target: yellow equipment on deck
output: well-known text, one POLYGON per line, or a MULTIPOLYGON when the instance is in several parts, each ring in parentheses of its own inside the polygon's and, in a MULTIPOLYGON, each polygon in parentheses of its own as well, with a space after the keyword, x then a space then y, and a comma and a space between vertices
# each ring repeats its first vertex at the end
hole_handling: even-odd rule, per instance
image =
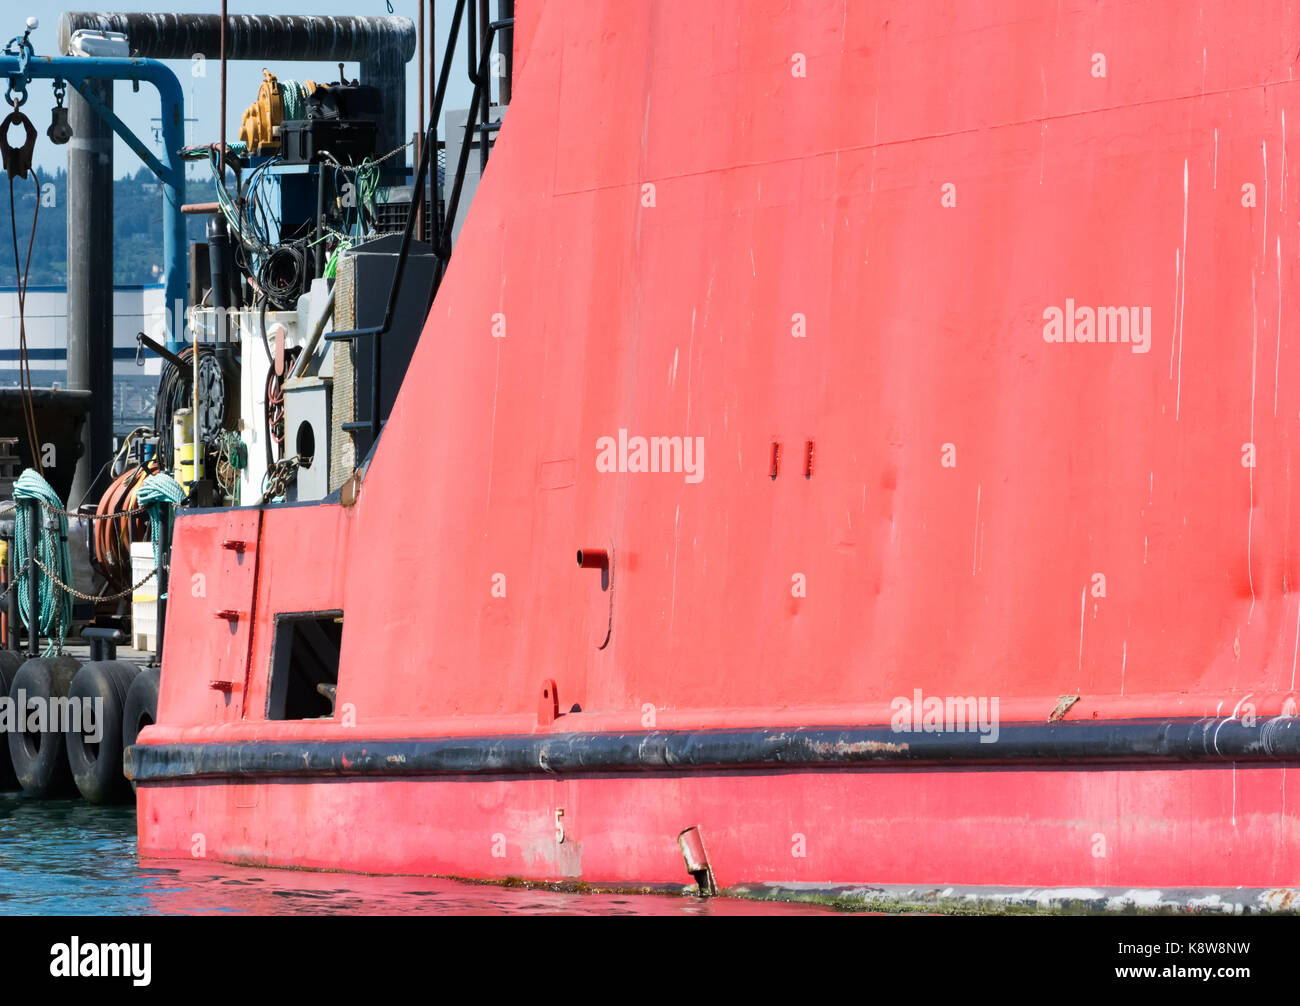
POLYGON ((304 81, 300 86, 293 81, 294 95, 286 95, 284 87, 271 71, 264 69, 262 82, 259 88, 257 100, 244 111, 239 138, 246 144, 249 154, 264 156, 273 155, 280 151, 279 127, 286 117, 287 106, 289 119, 301 116, 299 90, 308 95, 314 92, 317 86, 312 80, 304 81))

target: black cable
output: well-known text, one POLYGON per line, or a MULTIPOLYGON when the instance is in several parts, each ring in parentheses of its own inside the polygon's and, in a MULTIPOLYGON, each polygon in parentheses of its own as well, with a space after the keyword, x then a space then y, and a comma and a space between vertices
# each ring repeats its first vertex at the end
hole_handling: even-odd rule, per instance
POLYGON ((266 319, 268 298, 264 291, 260 299, 260 315, 259 324, 261 336, 268 361, 273 359, 267 335, 266 319))
MULTIPOLYGON (((159 460, 165 469, 171 469, 174 455, 173 422, 175 412, 184 405, 186 394, 186 375, 170 361, 163 361, 159 381, 159 387, 155 405, 154 428, 159 438, 159 460)), ((179 354, 183 361, 192 355, 192 348, 186 347, 179 354)), ((186 367, 186 372, 192 368, 186 367)))
POLYGON ((308 272, 307 256, 305 243, 292 242, 279 245, 263 257, 258 270, 258 283, 264 294, 278 310, 295 310, 298 298, 303 292, 308 272))
POLYGON ((116 453, 101 467, 89 484, 85 492, 79 502, 74 506, 68 508, 70 513, 76 513, 80 508, 90 498, 98 483, 105 473, 118 459, 116 453))
MULTIPOLYGON (((187 346, 177 354, 186 366, 179 368, 169 360, 163 360, 155 407, 154 428, 159 438, 159 459, 165 469, 171 469, 174 449, 173 424, 175 413, 181 409, 193 407, 193 346, 187 346)), ((201 348, 200 364, 214 356, 214 349, 208 345, 201 348)), ((194 415, 193 420, 201 441, 205 444, 200 416, 194 415)))
POLYGON ((268 469, 285 456, 285 425, 284 380, 292 371, 303 347, 293 347, 285 349, 284 376, 276 376, 273 357, 268 368, 265 395, 264 417, 265 421, 267 465, 268 469))

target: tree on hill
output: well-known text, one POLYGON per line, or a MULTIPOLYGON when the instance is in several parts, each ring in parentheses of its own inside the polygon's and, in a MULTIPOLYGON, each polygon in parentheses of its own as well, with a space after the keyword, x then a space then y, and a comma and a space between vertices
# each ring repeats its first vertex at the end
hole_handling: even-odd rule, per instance
MULTIPOLYGON (((142 285, 161 282, 163 234, 163 190, 156 177, 143 165, 132 175, 114 181, 114 222, 113 281, 115 285, 142 285)), ((53 172, 39 172, 40 195, 33 180, 14 179, 13 190, 19 264, 26 262, 33 214, 39 197, 40 205, 28 279, 30 286, 65 286, 67 274, 67 171, 61 168, 53 172)), ((9 218, 10 186, 0 184, 0 287, 15 287, 14 238, 7 223, 9 218)), ((212 184, 193 178, 187 182, 186 202, 212 201, 212 184)), ((188 217, 187 224, 190 242, 204 240, 205 217, 188 217)))

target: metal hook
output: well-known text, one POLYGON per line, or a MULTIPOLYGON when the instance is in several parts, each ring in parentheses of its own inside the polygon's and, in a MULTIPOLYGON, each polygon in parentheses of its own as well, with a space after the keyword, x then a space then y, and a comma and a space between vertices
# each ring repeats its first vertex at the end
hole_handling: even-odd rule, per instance
POLYGON ((27 102, 28 95, 25 87, 15 90, 11 84, 8 89, 6 95, 6 100, 12 107, 16 111, 27 102), (16 98, 15 95, 22 96, 16 98))
POLYGON ((9 178, 26 178, 31 169, 32 156, 36 140, 36 130, 27 117, 16 108, 0 124, 0 155, 3 161, 3 166, 9 178), (9 128, 16 124, 22 126, 25 131, 25 139, 21 146, 13 148, 8 139, 9 128))

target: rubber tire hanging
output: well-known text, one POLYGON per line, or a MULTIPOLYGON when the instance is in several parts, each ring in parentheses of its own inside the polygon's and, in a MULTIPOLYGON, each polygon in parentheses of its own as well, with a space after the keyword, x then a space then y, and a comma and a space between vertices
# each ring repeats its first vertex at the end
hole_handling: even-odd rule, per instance
MULTIPOLYGON (((140 731, 156 722, 160 687, 161 669, 154 667, 148 667, 141 670, 132 682, 127 693, 122 721, 122 745, 124 750, 136 744, 140 731)), ((135 785, 132 781, 131 786, 134 791, 135 785)))
POLYGON ((90 741, 89 723, 83 718, 80 731, 67 730, 64 737, 68 762, 76 787, 87 801, 98 805, 129 801, 133 792, 123 773, 123 717, 127 694, 140 668, 124 661, 91 661, 81 667, 72 681, 68 693, 69 698, 84 703, 87 699, 102 710, 99 721, 92 725, 101 736, 97 744, 90 741))
MULTIPOLYGON (((12 685, 13 679, 24 659, 19 652, 11 650, 0 650, 0 695, 8 696, 12 685)), ((7 731, 0 730, 0 792, 18 788, 17 778, 14 774, 7 741, 7 731)))
MULTIPOLYGON (((29 797, 46 798, 73 794, 75 789, 67 758, 66 745, 62 736, 46 729, 38 734, 10 731, 7 737, 13 770, 22 789, 29 797)), ((20 696, 24 704, 36 699, 43 702, 47 711, 52 711, 53 704, 50 700, 67 696, 73 679, 81 665, 76 659, 66 655, 32 658, 23 663, 15 675, 9 691, 15 716, 19 715, 20 696)))

